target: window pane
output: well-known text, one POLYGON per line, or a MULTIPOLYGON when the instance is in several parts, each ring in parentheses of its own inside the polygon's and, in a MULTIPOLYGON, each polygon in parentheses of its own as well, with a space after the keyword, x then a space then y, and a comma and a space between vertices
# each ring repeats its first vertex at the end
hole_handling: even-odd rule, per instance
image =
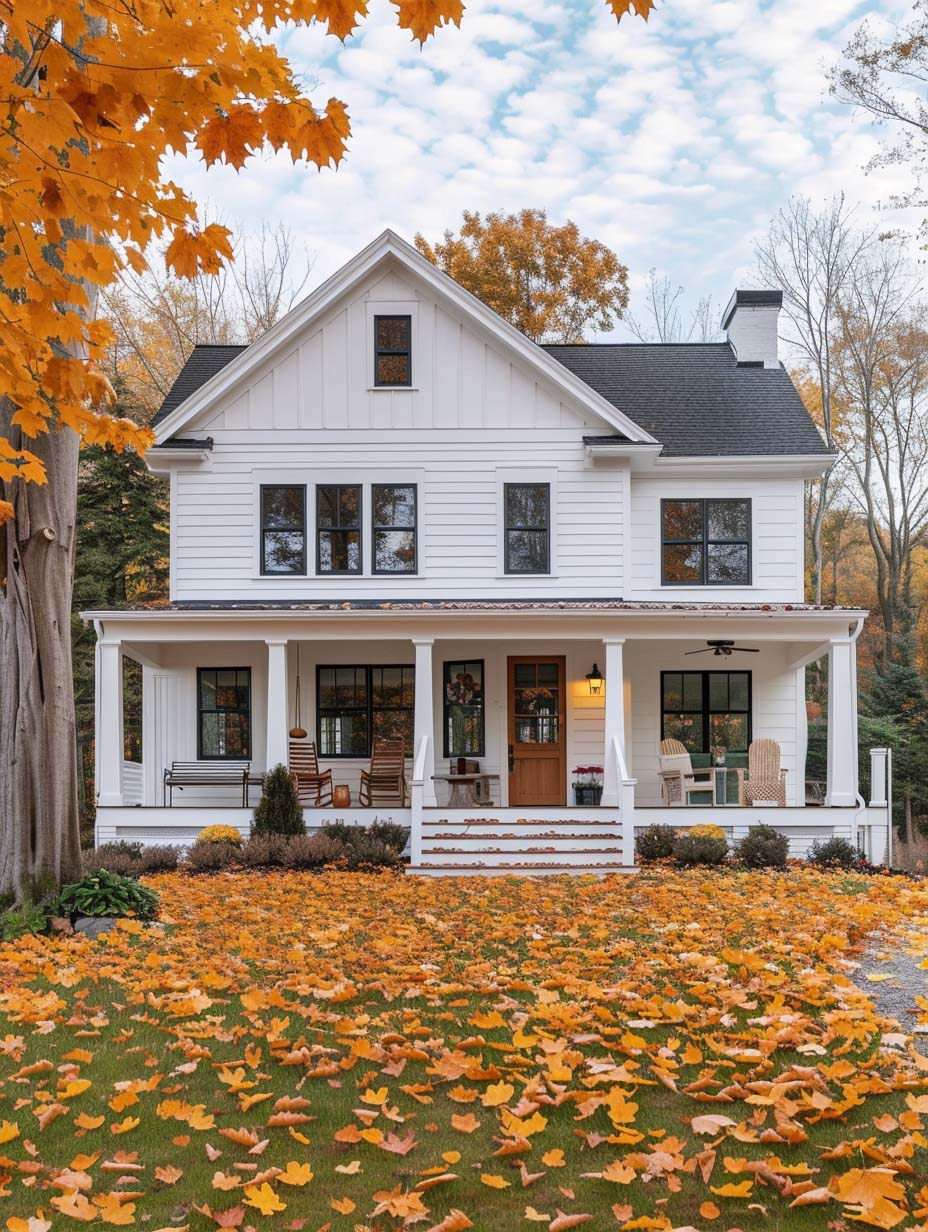
POLYGON ((373 523, 375 527, 393 528, 398 527, 414 527, 416 520, 416 490, 414 485, 398 486, 375 485, 373 489, 373 523))
POLYGON ((408 354, 399 354, 397 355, 378 355, 377 360, 376 383, 382 385, 410 385, 410 363, 408 354))
POLYGON ((726 750, 744 752, 748 746, 748 716, 744 714, 721 714, 710 716, 710 730, 712 746, 720 746, 726 750))
POLYGON ((702 580, 703 547, 699 544, 690 545, 684 544, 664 544, 663 552, 664 581, 669 584, 700 584, 702 580))
POLYGON ((517 714, 557 714, 559 701, 557 688, 539 686, 534 688, 515 689, 515 710, 517 714))
POLYGON ((415 530, 374 530, 374 569, 379 572, 404 573, 416 573, 416 555, 415 530))
POLYGON ((708 558, 707 579, 709 583, 745 584, 749 583, 748 548, 747 544, 710 544, 708 548, 708 558))
POLYGON ((728 673, 710 673, 709 678, 709 704, 710 710, 723 711, 729 709, 728 673))
POLYGON ((247 758, 249 747, 248 730, 249 724, 247 714, 234 712, 214 712, 201 715, 201 755, 205 758, 247 758))
POLYGON ((557 744, 559 737, 559 719, 556 715, 534 717, 520 716, 515 721, 515 742, 521 744, 557 744))
POLYGON ((318 486, 317 491, 317 522, 320 527, 331 527, 338 524, 338 492, 337 488, 318 486))
POLYGON ((319 537, 319 572, 360 572, 360 535, 358 531, 321 531, 319 537))
POLYGON ((411 317, 407 316, 377 316, 376 321, 376 350, 385 350, 404 351, 409 349, 411 317))
POLYGON ((557 663, 539 663, 537 669, 537 675, 538 683, 542 685, 555 686, 559 685, 559 667, 557 663))
POLYGON ((665 501, 663 507, 663 538, 669 540, 703 540, 703 503, 700 499, 692 501, 665 501))
POLYGON ((215 707, 216 701, 216 672, 213 670, 203 669, 200 674, 200 706, 204 709, 211 709, 215 707))
POLYGON ((366 756, 369 750, 366 712, 350 712, 339 714, 320 715, 320 756, 366 756))
POLYGON ((267 531, 264 537, 264 550, 263 569, 265 573, 301 573, 304 568, 304 534, 300 531, 267 531))
POLYGON ((336 695, 334 705, 343 708, 367 707, 367 676, 364 668, 340 667, 335 670, 336 695))
POLYGON ((533 687, 537 681, 537 665, 532 663, 519 663, 515 665, 514 672, 515 684, 517 688, 533 687))
POLYGON ((703 704, 702 673, 684 673, 683 678, 683 696, 682 709, 686 711, 701 711, 703 704))
POLYGON ((662 710, 679 710, 682 706, 683 676, 678 673, 666 673, 663 678, 663 695, 662 710))
POLYGON ((372 715, 372 741, 404 739, 404 750, 407 756, 411 756, 413 749, 413 713, 409 710, 391 710, 379 711, 375 710, 372 715))
POLYGON ((708 500, 707 505, 708 540, 746 540, 750 538, 749 521, 749 505, 748 501, 708 500))
POLYGON ((482 708, 469 706, 453 706, 448 709, 447 724, 447 756, 483 756, 483 727, 482 708))
POLYGON ((506 487, 506 525, 511 528, 545 528, 548 524, 549 489, 547 485, 534 485, 510 484, 506 487))
POLYGON ((729 707, 736 711, 747 711, 749 707, 749 688, 748 683, 749 677, 747 673, 730 673, 729 678, 729 707))
POLYGON ((518 529, 507 531, 508 558, 507 567, 509 572, 530 573, 546 573, 548 569, 548 532, 544 530, 535 531, 518 529))
POLYGON ((360 523, 361 490, 360 486, 347 486, 339 488, 339 524, 342 528, 359 527, 360 523))
POLYGON ((665 739, 676 739, 682 742, 690 753, 702 751, 704 734, 704 722, 702 714, 665 714, 663 727, 665 739))
POLYGON ((304 489, 300 487, 272 487, 262 489, 263 516, 262 520, 265 528, 301 528, 303 524, 304 500, 304 489))

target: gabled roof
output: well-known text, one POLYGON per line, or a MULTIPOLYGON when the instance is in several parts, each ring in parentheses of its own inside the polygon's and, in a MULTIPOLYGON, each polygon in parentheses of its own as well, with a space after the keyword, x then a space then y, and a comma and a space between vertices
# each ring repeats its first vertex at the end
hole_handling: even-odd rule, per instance
POLYGON ((151 422, 153 428, 157 425, 239 354, 248 348, 243 345, 226 345, 200 344, 195 346, 151 422))
POLYGON ((728 342, 705 344, 624 344, 554 345, 543 348, 663 444, 661 457, 821 455, 824 459, 831 455, 785 369, 739 365, 728 342))

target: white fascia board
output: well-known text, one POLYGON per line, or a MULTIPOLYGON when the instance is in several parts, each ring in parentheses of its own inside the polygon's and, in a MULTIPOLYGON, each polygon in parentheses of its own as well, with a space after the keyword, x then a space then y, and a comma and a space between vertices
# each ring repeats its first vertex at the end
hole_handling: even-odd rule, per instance
POLYGON ((818 478, 832 467, 837 458, 836 454, 744 455, 677 457, 662 457, 643 450, 630 451, 633 471, 637 474, 646 473, 652 476, 684 477, 691 476, 722 478, 736 477, 769 478, 796 478, 811 479, 818 478))
POLYGON ((571 400, 584 406, 632 440, 655 444, 652 437, 583 381, 431 263, 412 246, 388 228, 276 324, 190 396, 155 427, 157 444, 164 443, 235 386, 237 382, 290 340, 390 255, 425 281, 437 295, 474 320, 513 353, 542 374, 571 400))
POLYGON ((143 458, 152 474, 169 475, 172 469, 188 464, 199 465, 208 461, 211 455, 211 448, 196 449, 188 447, 182 448, 173 448, 164 445, 154 447, 147 451, 143 458))

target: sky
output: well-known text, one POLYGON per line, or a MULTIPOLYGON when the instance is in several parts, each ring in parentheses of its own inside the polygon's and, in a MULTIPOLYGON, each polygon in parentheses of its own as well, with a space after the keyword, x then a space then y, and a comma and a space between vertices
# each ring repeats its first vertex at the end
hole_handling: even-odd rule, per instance
MULTIPOLYGON (((842 190, 868 222, 891 195, 908 187, 903 167, 864 173, 880 137, 865 117, 829 98, 827 72, 862 21, 887 32, 911 12, 911 0, 664 0, 646 23, 628 14, 618 25, 603 0, 467 0, 462 26, 443 29, 422 48, 396 26, 389 0, 372 0, 368 20, 344 45, 315 26, 286 29, 276 37, 317 105, 337 96, 349 107, 353 132, 347 157, 336 172, 294 164, 283 154, 256 156, 241 172, 178 158, 166 169, 210 211, 248 231, 264 221, 285 223, 315 256, 308 287, 316 286, 388 225, 410 241, 418 230, 431 239, 456 226, 464 208, 484 212, 542 206, 552 221, 574 220, 583 233, 608 244, 628 267, 633 311, 639 312, 650 267, 684 288, 689 302, 710 294, 720 311, 734 286, 758 285, 751 276, 753 244, 791 193, 820 200, 842 190)), ((914 225, 919 220, 894 211, 880 216, 884 225, 914 225)))

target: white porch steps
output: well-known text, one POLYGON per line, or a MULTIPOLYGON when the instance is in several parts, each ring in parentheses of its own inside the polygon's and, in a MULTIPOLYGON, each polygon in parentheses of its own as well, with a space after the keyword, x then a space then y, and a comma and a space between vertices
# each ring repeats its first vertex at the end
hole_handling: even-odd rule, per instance
POLYGON ((503 875, 532 876, 567 874, 587 874, 600 875, 635 872, 633 861, 626 850, 625 830, 619 817, 611 810, 612 815, 564 818, 562 810, 547 810, 562 816, 519 816, 520 810, 490 810, 483 816, 424 816, 422 824, 422 847, 420 863, 409 866, 408 873, 427 876, 458 875, 498 876, 503 875))

